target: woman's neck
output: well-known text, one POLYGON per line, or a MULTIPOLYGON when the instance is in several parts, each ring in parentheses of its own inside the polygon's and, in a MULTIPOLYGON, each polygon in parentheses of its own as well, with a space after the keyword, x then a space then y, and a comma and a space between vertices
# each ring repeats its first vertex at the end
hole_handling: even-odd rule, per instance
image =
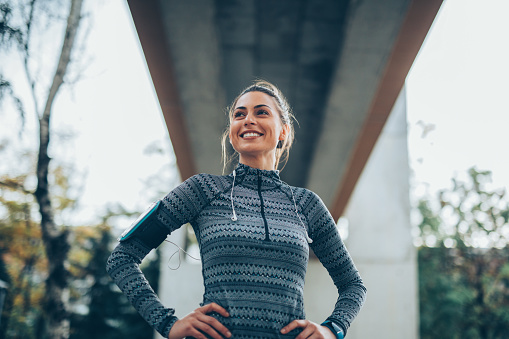
POLYGON ((255 157, 251 157, 244 155, 245 156, 241 155, 239 157, 239 162, 250 167, 265 170, 275 170, 275 157, 261 157, 257 156, 255 157))

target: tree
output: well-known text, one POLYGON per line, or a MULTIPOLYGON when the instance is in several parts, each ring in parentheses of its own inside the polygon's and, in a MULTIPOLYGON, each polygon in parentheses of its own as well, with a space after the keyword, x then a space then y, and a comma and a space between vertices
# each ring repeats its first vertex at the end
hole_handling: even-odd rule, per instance
POLYGON ((453 179, 452 189, 438 192, 436 199, 422 199, 418 206, 421 217, 419 228, 420 243, 419 254, 420 330, 422 339, 439 337, 454 338, 479 338, 492 339, 509 337, 509 250, 507 246, 509 239, 509 204, 505 197, 505 191, 487 189, 491 172, 472 169, 468 173, 465 180, 453 179))
MULTIPOLYGON (((45 258, 36 204, 33 193, 25 188, 32 174, 15 177, 0 176, 0 279, 9 282, 9 294, 3 311, 0 332, 0 338, 19 338, 28 339, 45 337, 43 332, 46 327, 43 316, 46 307, 42 304, 45 290, 43 282, 46 276, 48 263, 45 258)), ((70 338, 75 339, 97 337, 110 339, 129 336, 131 338, 147 338, 153 334, 153 330, 137 313, 107 274, 104 266, 107 258, 111 252, 112 238, 110 231, 110 218, 136 215, 121 208, 110 209, 98 225, 68 227, 71 248, 68 257, 71 323, 70 338)), ((66 170, 56 167, 51 175, 56 177, 54 191, 61 192, 60 196, 53 194, 53 199, 59 201, 56 210, 59 214, 73 208, 74 200, 69 197, 69 184, 66 170)), ((156 259, 144 262, 143 270, 154 288, 157 289, 159 258, 156 254, 156 259)), ((34 159, 32 155, 28 154, 21 159, 34 159)))
MULTIPOLYGON (((68 270, 66 266, 70 246, 68 237, 69 233, 66 229, 58 226, 55 221, 55 212, 50 193, 50 158, 48 151, 50 142, 51 130, 50 122, 54 103, 67 75, 71 61, 71 55, 76 43, 77 32, 82 18, 82 0, 69 0, 69 10, 66 16, 66 25, 55 71, 46 90, 41 90, 38 85, 45 82, 40 79, 38 74, 33 74, 32 62, 34 54, 41 55, 32 50, 32 42, 34 30, 37 26, 37 19, 52 12, 47 8, 54 9, 59 7, 59 2, 50 7, 50 3, 36 0, 11 2, 7 0, 1 4, 0 8, 2 15, 1 36, 3 42, 10 41, 14 38, 19 48, 27 81, 30 89, 34 114, 37 118, 39 130, 39 144, 36 171, 37 184, 34 194, 39 207, 40 221, 40 228, 45 255, 48 263, 44 297, 46 325, 47 334, 49 338, 68 338, 70 326, 68 270), (17 20, 11 19, 14 4, 19 5, 20 16, 17 20)), ((13 85, 2 75, 0 77, 2 93, 11 94, 18 103, 18 97, 14 96, 13 85)), ((44 17, 50 20, 56 19, 51 14, 44 17)), ((18 107, 27 107, 19 102, 18 107)))
POLYGON ((451 190, 442 190, 438 192, 437 199, 432 201, 424 199, 419 202, 418 209, 422 217, 422 221, 419 226, 419 238, 426 244, 433 246, 442 245, 446 247, 469 247, 504 248, 509 242, 509 203, 506 199, 506 190, 490 190, 485 186, 489 185, 491 173, 487 171, 480 171, 470 168, 464 180, 452 179, 453 184, 451 190))
POLYGON ((5 210, 5 217, 0 219, 0 246, 1 260, 6 264, 5 278, 9 283, 9 291, 7 295, 2 316, 2 337, 21 338, 31 338, 37 336, 39 320, 42 313, 40 308, 33 306, 40 304, 44 294, 44 290, 41 286, 47 266, 44 255, 39 224, 34 219, 34 200, 32 194, 21 189, 24 183, 25 178, 21 176, 17 178, 2 178, 2 184, 0 188, 0 204, 5 210))
MULTIPOLYGON (((22 34, 20 29, 12 26, 14 25, 11 23, 12 15, 12 11, 11 4, 7 2, 8 3, 0 3, 0 46, 10 47, 14 41, 20 42, 22 34)), ((22 102, 16 95, 13 90, 12 84, 0 73, 0 103, 5 96, 10 97, 14 102, 23 120, 25 113, 23 107, 22 102)))
MULTIPOLYGON (((153 335, 153 330, 143 318, 137 313, 106 272, 105 263, 111 252, 112 235, 106 221, 111 214, 104 218, 104 224, 94 228, 96 236, 87 238, 90 242, 89 247, 92 251, 91 257, 87 264, 82 268, 81 273, 75 275, 86 281, 92 281, 91 285, 82 290, 78 298, 85 296, 87 312, 83 314, 73 314, 71 325, 71 339, 99 338, 110 339, 125 337, 136 339, 143 339, 153 335)), ((143 268, 152 287, 157 291, 157 272, 154 276, 154 267, 158 273, 159 262, 157 258, 148 262, 143 268)))

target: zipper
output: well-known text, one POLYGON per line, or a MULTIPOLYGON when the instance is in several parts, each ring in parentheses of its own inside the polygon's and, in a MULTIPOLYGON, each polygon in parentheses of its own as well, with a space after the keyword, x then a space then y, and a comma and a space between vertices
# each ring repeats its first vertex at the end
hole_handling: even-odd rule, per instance
POLYGON ((264 222, 265 230, 265 241, 270 241, 269 236, 268 222, 267 222, 264 211, 264 204, 262 195, 261 190, 261 183, 262 181, 261 174, 262 173, 258 172, 258 192, 260 200, 261 206, 261 214, 264 222))

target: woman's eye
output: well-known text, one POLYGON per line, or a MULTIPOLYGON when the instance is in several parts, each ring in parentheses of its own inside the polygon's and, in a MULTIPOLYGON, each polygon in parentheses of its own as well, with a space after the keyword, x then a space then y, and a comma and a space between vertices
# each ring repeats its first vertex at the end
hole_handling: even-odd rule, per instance
POLYGON ((265 110, 261 110, 256 113, 264 115, 269 115, 269 113, 265 110))
POLYGON ((239 112, 235 112, 234 114, 234 118, 236 118, 244 116, 244 113, 240 111, 239 112))

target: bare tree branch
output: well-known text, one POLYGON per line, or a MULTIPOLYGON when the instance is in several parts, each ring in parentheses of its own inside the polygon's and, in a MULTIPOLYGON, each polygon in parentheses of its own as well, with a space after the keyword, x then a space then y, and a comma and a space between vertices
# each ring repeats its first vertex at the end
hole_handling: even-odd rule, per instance
POLYGON ((48 260, 48 267, 49 273, 46 282, 46 315, 48 323, 48 337, 52 339, 61 339, 69 337, 70 324, 69 305, 69 288, 67 279, 68 275, 66 264, 69 247, 68 232, 57 227, 54 220, 54 214, 49 193, 48 179, 50 158, 48 154, 48 150, 50 139, 50 121, 53 103, 62 84, 71 59, 71 55, 81 17, 82 0, 72 0, 62 47, 56 71, 47 97, 42 115, 39 120, 40 134, 40 143, 36 175, 38 181, 35 196, 38 202, 41 216, 41 224, 42 236, 48 260))
POLYGON ((7 46, 5 47, 10 47, 10 41, 14 40, 19 43, 21 41, 22 31, 17 27, 13 27, 10 21, 12 14, 12 9, 9 3, 0 3, 0 42, 2 43, 2 47, 7 46))
POLYGON ((12 190, 19 191, 25 194, 34 194, 34 192, 25 189, 25 188, 22 184, 14 180, 9 180, 9 178, 4 179, 6 180, 0 180, 0 186, 2 186, 8 188, 12 190))
POLYGON ((3 78, 2 74, 0 74, 0 104, 6 95, 12 99, 16 107, 16 108, 20 115, 21 120, 21 124, 20 135, 24 128, 26 118, 26 113, 22 102, 20 98, 16 94, 11 83, 7 80, 3 78))
POLYGON ((34 106, 34 110, 38 118, 40 117, 39 106, 37 97, 36 92, 36 83, 32 74, 29 67, 30 54, 30 46, 32 27, 34 16, 36 0, 31 0, 29 6, 29 13, 25 23, 25 27, 26 29, 22 46, 24 66, 26 78, 29 85, 34 106))

